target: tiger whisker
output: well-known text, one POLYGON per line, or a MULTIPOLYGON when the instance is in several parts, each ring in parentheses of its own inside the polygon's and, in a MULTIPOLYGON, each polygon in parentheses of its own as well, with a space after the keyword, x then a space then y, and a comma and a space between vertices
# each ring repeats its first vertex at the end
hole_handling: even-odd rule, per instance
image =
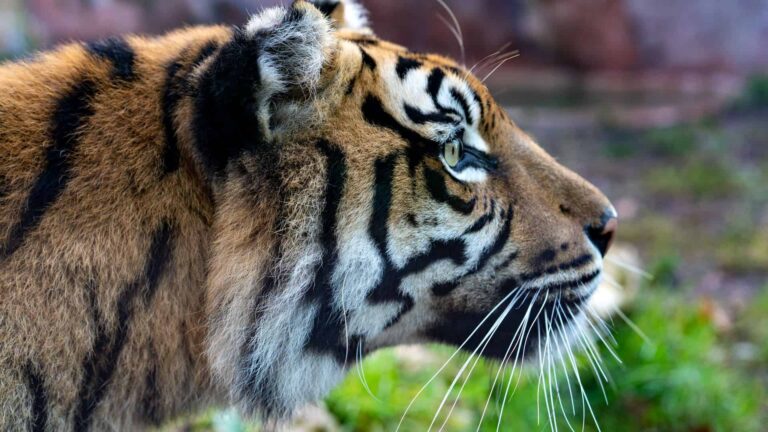
MULTIPOLYGON (((569 429, 574 432, 573 428, 568 419, 560 389, 559 381, 557 378, 557 369, 555 365, 555 360, 550 352, 549 360, 550 376, 554 376, 555 392, 557 396, 560 410, 569 429)), ((559 328, 555 329, 551 327, 548 333, 548 343, 551 341, 553 347, 556 351, 558 358, 556 359, 562 361, 562 351, 556 335, 550 333, 559 332, 563 330, 559 328)), ((551 322, 554 323, 554 314, 561 308, 560 299, 560 295, 558 294, 552 314, 551 322)))
POLYGON ((503 50, 504 50, 511 45, 511 42, 507 42, 498 49, 492 53, 484 57, 474 64, 467 72, 464 78, 465 79, 480 65, 487 61, 489 62, 497 56, 502 55, 503 50))
MULTIPOLYGON (((536 397, 536 405, 537 421, 537 425, 540 424, 540 401, 541 385, 543 369, 541 365, 541 355, 539 355, 539 368, 540 370, 538 375, 536 397)), ((537 338, 538 352, 541 353, 541 345, 540 330, 537 322, 537 338)))
MULTIPOLYGON (((522 353, 524 353, 527 346, 528 340, 533 328, 532 324, 525 338, 522 350, 520 353, 521 354, 520 359, 521 363, 523 360, 522 353)), ((537 314, 532 321, 531 324, 538 322, 539 317, 543 311, 546 305, 546 301, 542 301, 542 305, 537 314)), ((519 374, 517 381, 513 390, 512 395, 514 395, 520 383, 521 377, 522 379, 522 374, 519 374)), ((535 299, 531 301, 535 301, 535 299)), ((537 294, 538 296, 538 291, 537 294)))
MULTIPOLYGON (((571 346, 566 339, 566 335, 562 332, 560 336, 566 349, 563 363, 567 370, 569 363, 573 370, 578 371, 578 369, 574 367, 575 363, 575 357, 571 348, 571 346)), ((581 397, 580 399, 582 411, 582 425, 581 430, 584 430, 586 423, 586 411, 585 400, 583 394, 583 386, 578 375, 577 374, 576 379, 581 397)), ((565 314, 558 310, 557 317, 562 326, 564 322, 562 316, 565 314)), ((571 335, 574 331, 571 327, 571 335)))
MULTIPOLYGON (((514 377, 514 373, 512 373, 508 381, 502 401, 502 405, 500 410, 500 414, 497 423, 497 432, 500 428, 501 421, 503 417, 503 413, 511 384, 514 377)), ((516 356, 514 368, 515 366, 516 368, 518 360, 522 360, 522 356, 527 346, 528 338, 531 333, 533 326, 531 325, 525 333, 524 340, 521 350, 519 350, 516 356)), ((530 302, 529 307, 526 313, 526 323, 540 292, 537 290, 530 302)), ((536 322, 541 312, 544 308, 545 303, 543 302, 541 307, 532 322, 536 322)), ((512 392, 513 396, 522 375, 522 369, 518 376, 517 384, 512 392)), ((525 327, 529 327, 527 323, 525 327)))
POLYGON ((504 58, 517 52, 517 50, 501 51, 511 44, 507 43, 503 48, 485 57, 475 64, 469 72, 468 70, 465 76, 465 80, 476 68, 478 73, 490 65, 495 65, 499 61, 504 58))
POLYGON ((609 352, 616 360, 619 364, 623 364, 623 362, 615 351, 605 339, 603 336, 602 332, 597 329, 594 325, 592 320, 589 316, 585 321, 586 321, 590 327, 609 352))
MULTIPOLYGON (((490 342, 491 338, 489 338, 485 343, 481 351, 480 350, 480 355, 476 357, 474 362, 463 382, 445 419, 439 430, 443 430, 449 419, 451 414, 455 408, 466 385, 467 384, 472 373, 479 361, 485 349, 490 342)), ((491 394, 494 387, 495 387, 495 383, 503 366, 503 362, 499 369, 496 375, 496 378, 492 387, 491 394)), ((514 306, 519 298, 519 294, 510 302, 510 306, 514 306)), ((518 330, 515 334, 519 331, 520 327, 518 325, 518 330)), ((510 348, 511 348, 511 344, 507 351, 508 353, 510 348)), ((482 416, 481 418, 480 425, 482 422, 482 416)), ((513 337, 514 340, 514 334, 513 337)), ((490 400, 490 394, 489 397, 490 400)), ((487 402, 486 405, 487 408, 487 402)))
MULTIPOLYGON (((585 427, 586 413, 584 409, 585 407, 589 410, 598 432, 601 432, 601 429, 586 394, 583 383, 582 383, 575 359, 571 349, 566 345, 569 349, 567 351, 570 362, 578 383, 581 395, 582 407, 582 431, 585 427)), ((562 326, 563 322, 562 317, 558 313, 558 318, 562 326)))
MULTIPOLYGON (((556 432, 557 428, 554 422, 552 411, 554 407, 552 396, 551 379, 548 366, 549 350, 549 340, 547 339, 544 345, 544 349, 541 348, 541 336, 539 333, 538 337, 539 349, 538 353, 540 369, 540 383, 542 379, 544 383, 543 390, 547 419, 550 425, 550 429, 556 432)), ((546 314, 543 316, 545 328, 545 337, 548 333, 548 318, 546 314)), ((537 332, 540 327, 542 323, 537 323, 537 332)))
POLYGON ((637 324, 633 321, 622 311, 617 307, 616 307, 614 311, 637 335, 647 344, 653 349, 656 350, 656 345, 640 328, 637 324))
POLYGON ((613 346, 617 346, 618 342, 613 335, 613 333, 608 325, 607 321, 603 318, 595 311, 593 307, 588 304, 584 304, 584 311, 587 312, 588 317, 600 328, 602 334, 610 339, 613 346))
MULTIPOLYGON (((558 335, 553 335, 553 342, 556 347, 558 355, 558 360, 563 371, 566 377, 566 381, 573 415, 575 415, 575 405, 570 381, 563 359, 563 349, 557 336, 562 336, 563 329, 562 327, 557 329, 558 335)), ((559 400, 560 408, 567 425, 572 432, 575 432, 569 420, 563 403, 558 381, 556 381, 556 388, 559 400)), ((557 314, 561 308, 559 301, 556 305, 557 314)))
POLYGON ((445 17, 441 14, 437 14, 437 17, 445 24, 448 29, 452 34, 456 40, 459 46, 462 57, 462 65, 464 62, 464 55, 463 36, 459 33, 457 31, 445 17))
POLYGON ((512 308, 513 304, 510 303, 495 322, 475 349, 471 354, 469 358, 465 361, 448 388, 429 426, 428 431, 431 431, 433 426, 453 388, 474 356, 477 355, 478 351, 483 344, 487 345, 502 323, 512 308))
MULTIPOLYGON (((524 332, 520 332, 527 324, 527 315, 520 323, 514 333, 510 341, 510 343, 503 357, 500 365, 494 378, 489 395, 484 406, 476 431, 479 431, 481 426, 495 388, 502 371, 510 358, 511 349, 517 348, 522 340, 522 336, 524 332)), ((512 370, 511 374, 514 375, 516 363, 512 370)), ((530 312, 530 305, 529 310, 530 312)))
POLYGON ((481 81, 483 84, 491 76, 504 64, 508 61, 517 57, 519 57, 519 51, 515 51, 515 52, 502 59, 504 60, 499 61, 497 65, 487 74, 485 76, 481 81))
MULTIPOLYGON (((598 379, 597 380, 605 400, 608 403, 607 393, 604 386, 603 382, 609 382, 608 376, 603 369, 598 359, 592 350, 591 345, 585 342, 585 336, 582 328, 576 326, 576 335, 578 336, 576 340, 582 348, 586 355, 590 366, 598 379)), ((568 312, 572 315, 572 312, 568 312)))
POLYGON ((653 275, 633 265, 617 259, 610 256, 606 256, 605 260, 614 264, 621 268, 631 272, 639 275, 649 280, 653 280, 653 275))
POLYGON ((363 342, 359 342, 357 351, 358 353, 357 369, 360 380, 363 386, 366 391, 372 398, 378 402, 382 402, 378 397, 374 395, 367 381, 363 363, 362 346, 363 342))
MULTIPOLYGON (((465 56, 465 52, 463 34, 460 24, 456 16, 450 7, 446 4, 444 0, 436 0, 445 10, 448 14, 455 27, 453 29, 448 23, 446 19, 445 22, 447 26, 451 29, 458 41, 461 53, 462 59, 462 64, 465 64, 466 60, 465 56)), ((441 15, 440 18, 444 19, 441 15)))
MULTIPOLYGON (((555 340, 558 344, 558 351, 560 354, 560 361, 561 367, 565 376, 570 398, 572 411, 573 415, 575 415, 575 403, 572 391, 570 378, 567 369, 564 359, 564 349, 560 345, 557 338, 555 340)), ((561 321, 561 326, 559 332, 560 339, 564 341, 566 336, 564 335, 565 329, 562 325, 561 321)), ((559 318, 562 308, 562 306, 558 304, 556 316, 559 318)), ((566 345, 565 341, 562 345, 566 345)))
POLYGON ((514 294, 517 294, 514 289, 498 302, 485 316, 456 350, 420 389, 410 402, 403 414, 399 422, 395 432, 399 431, 401 425, 410 409, 417 399, 434 379, 444 370, 451 361, 469 341, 480 328, 500 306, 514 294))

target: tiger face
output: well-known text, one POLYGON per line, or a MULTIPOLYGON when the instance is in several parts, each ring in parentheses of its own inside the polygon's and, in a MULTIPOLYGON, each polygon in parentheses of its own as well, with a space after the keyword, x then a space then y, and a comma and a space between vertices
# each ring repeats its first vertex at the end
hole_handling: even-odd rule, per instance
MULTIPOLYGON (((313 5, 297 1, 290 10, 271 9, 252 19, 242 36, 261 40, 260 87, 257 94, 259 121, 270 142, 280 143, 275 166, 286 167, 281 181, 282 205, 275 213, 279 243, 253 265, 267 270, 256 301, 224 286, 230 297, 215 294, 213 317, 259 315, 237 328, 216 322, 241 322, 245 319, 214 318, 210 333, 209 357, 219 377, 231 383, 235 397, 246 409, 257 407, 269 413, 280 413, 323 396, 357 360, 378 348, 407 343, 439 342, 502 361, 533 357, 546 335, 583 324, 583 305, 597 287, 602 271, 602 259, 614 235, 617 214, 606 197, 587 181, 557 163, 509 118, 480 81, 458 63, 437 55, 416 53, 374 37, 356 3, 317 0, 313 5)), ((210 278, 215 293, 218 281, 232 281, 224 273, 233 254, 231 244, 221 239, 210 278)), ((221 196, 236 196, 241 188, 230 170, 221 196)))

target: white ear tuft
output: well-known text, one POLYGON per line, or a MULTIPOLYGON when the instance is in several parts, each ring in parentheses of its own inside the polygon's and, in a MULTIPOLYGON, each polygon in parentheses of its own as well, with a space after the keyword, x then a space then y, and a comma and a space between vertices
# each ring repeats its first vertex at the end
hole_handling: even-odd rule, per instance
POLYGON ((336 28, 343 29, 348 29, 366 33, 371 33, 369 26, 368 11, 355 0, 305 0, 312 4, 327 17, 332 21, 336 28))
POLYGON ((268 77, 264 76, 265 80, 275 78, 285 86, 297 85, 305 89, 313 88, 319 81, 323 66, 331 54, 333 41, 329 22, 315 9, 298 1, 290 9, 270 8, 251 18, 245 29, 246 36, 260 41, 262 49, 262 58, 266 67, 261 71, 264 75, 268 69, 273 69, 277 76, 268 77))
POLYGON ((366 30, 370 31, 368 16, 368 11, 355 0, 345 0, 344 5, 344 27, 356 30, 366 30))
POLYGON ((250 19, 243 32, 245 38, 255 41, 259 44, 259 66, 260 84, 256 90, 258 117, 265 131, 273 129, 274 125, 269 126, 276 107, 271 103, 274 95, 298 92, 309 95, 314 93, 321 79, 323 68, 333 55, 335 39, 332 34, 330 22, 315 8, 304 2, 296 2, 288 9, 277 7, 267 9, 250 19))

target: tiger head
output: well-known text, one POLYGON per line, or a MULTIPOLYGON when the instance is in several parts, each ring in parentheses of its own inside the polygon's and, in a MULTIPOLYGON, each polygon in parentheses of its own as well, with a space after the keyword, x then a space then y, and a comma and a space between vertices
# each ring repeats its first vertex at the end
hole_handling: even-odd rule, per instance
POLYGON ((556 344, 567 343, 569 330, 584 323, 584 303, 596 289, 617 222, 615 209, 597 188, 559 164, 513 122, 479 79, 458 63, 439 55, 415 53, 376 37, 368 27, 364 11, 355 2, 317 1, 263 11, 236 33, 235 40, 255 42, 255 48, 222 49, 217 60, 254 55, 258 76, 253 109, 264 144, 253 159, 219 170, 217 231, 211 271, 212 309, 208 351, 215 374, 230 384, 233 396, 244 408, 279 415, 324 396, 356 361, 378 348, 408 343, 442 342, 500 361, 533 357, 547 337, 560 337, 556 344), (258 233, 238 238, 231 227, 262 226, 272 223, 258 233))

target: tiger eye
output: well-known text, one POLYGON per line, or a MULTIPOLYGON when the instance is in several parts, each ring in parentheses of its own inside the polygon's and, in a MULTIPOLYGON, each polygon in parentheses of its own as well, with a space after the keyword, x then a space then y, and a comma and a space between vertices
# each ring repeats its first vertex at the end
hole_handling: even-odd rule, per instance
POLYGON ((461 142, 457 141, 451 141, 446 143, 445 144, 443 150, 443 157, 448 166, 453 168, 457 165, 461 158, 463 149, 461 142))

